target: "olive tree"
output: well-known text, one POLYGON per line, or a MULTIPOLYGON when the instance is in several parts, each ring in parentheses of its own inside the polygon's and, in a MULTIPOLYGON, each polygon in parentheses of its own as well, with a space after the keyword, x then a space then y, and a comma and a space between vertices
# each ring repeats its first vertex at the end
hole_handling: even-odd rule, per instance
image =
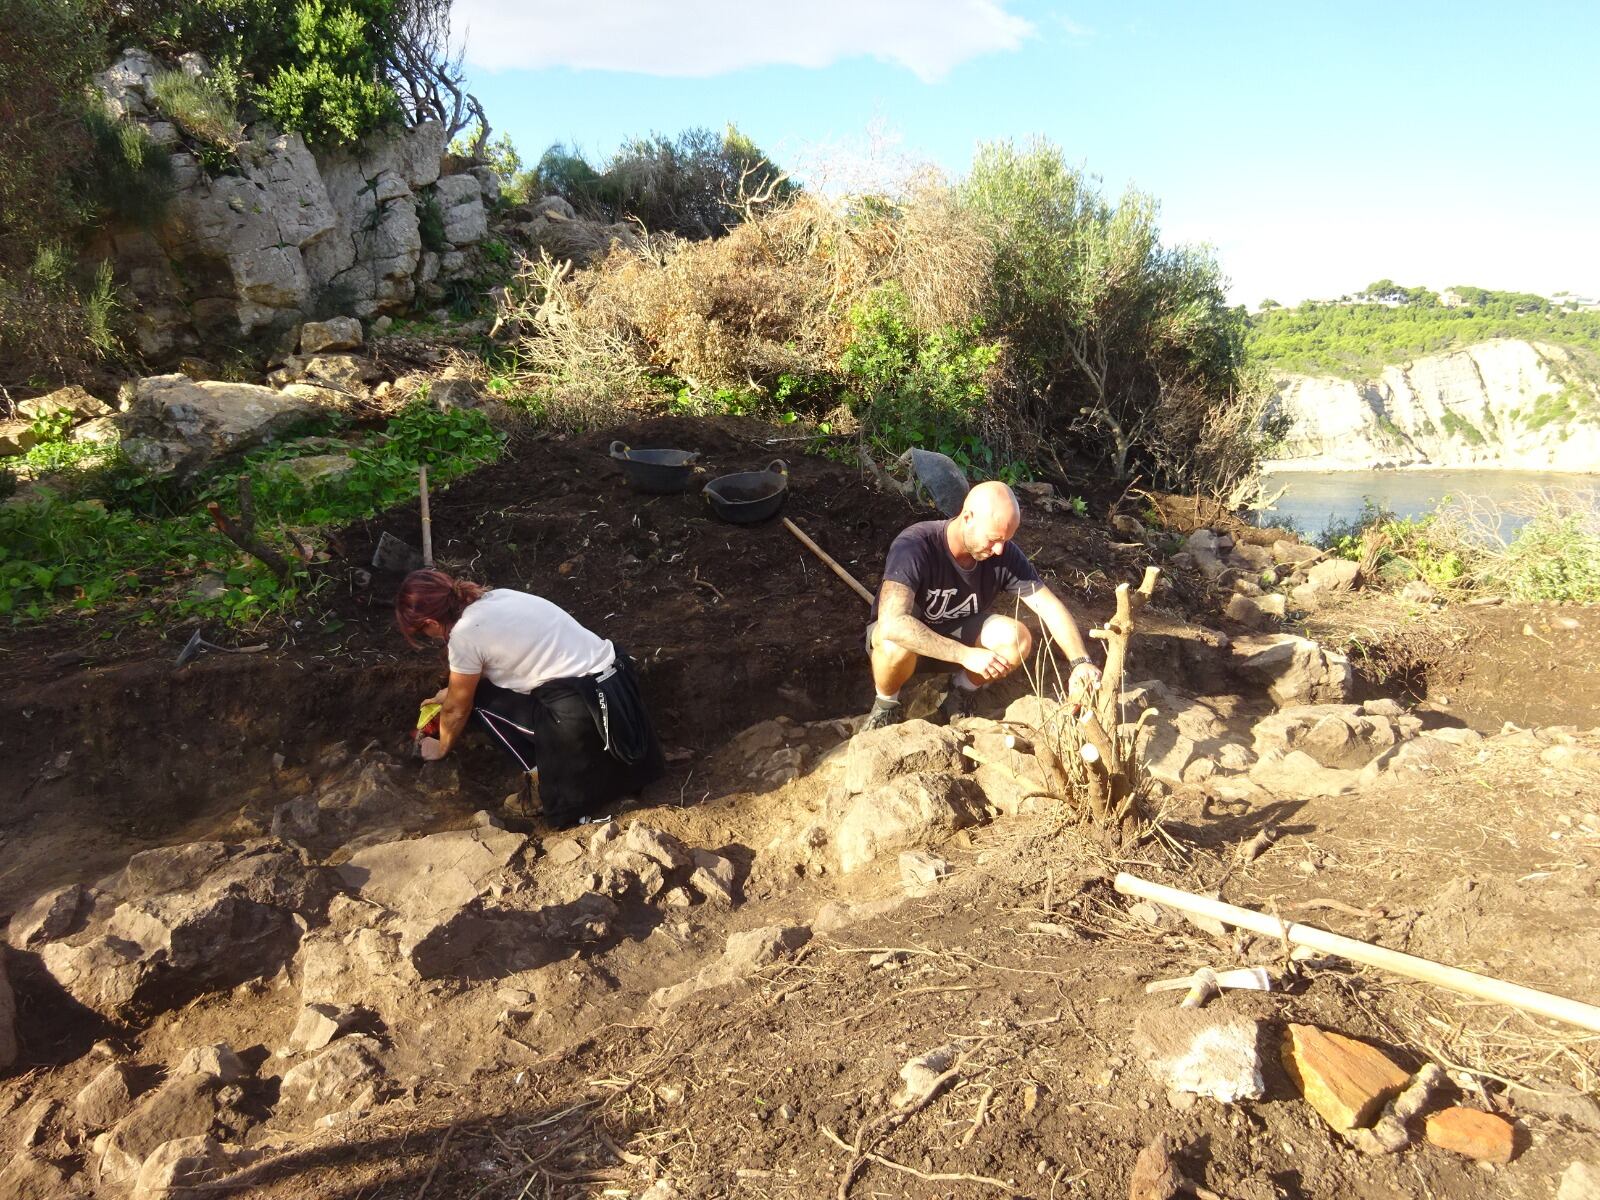
MULTIPOLYGON (((1173 486, 1221 487, 1218 456, 1197 461, 1188 442, 1198 418, 1229 414, 1223 425, 1254 428, 1232 409, 1259 405, 1257 390, 1244 376, 1244 314, 1227 306, 1221 273, 1208 250, 1161 245, 1155 200, 1131 187, 1115 204, 1104 198, 1097 180, 1067 163, 1059 148, 1041 141, 1023 149, 1006 142, 983 146, 960 190, 961 201, 995 244, 993 328, 1007 336, 1013 349, 1013 405, 1024 422, 1035 429, 1044 453, 1054 456, 1057 442, 1122 478, 1138 468, 1173 486)), ((1253 462, 1253 443, 1244 435, 1227 448, 1234 458, 1253 462)))

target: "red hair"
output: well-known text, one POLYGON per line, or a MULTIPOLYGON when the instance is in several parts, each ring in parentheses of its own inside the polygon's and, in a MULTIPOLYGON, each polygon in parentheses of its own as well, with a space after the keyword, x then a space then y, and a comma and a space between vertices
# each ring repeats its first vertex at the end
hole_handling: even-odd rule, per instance
POLYGON ((483 596, 486 589, 469 581, 456 579, 439 570, 424 569, 409 573, 401 585, 395 600, 396 621, 400 630, 410 645, 418 646, 417 638, 424 623, 431 620, 443 627, 447 635, 460 618, 465 608, 483 596))

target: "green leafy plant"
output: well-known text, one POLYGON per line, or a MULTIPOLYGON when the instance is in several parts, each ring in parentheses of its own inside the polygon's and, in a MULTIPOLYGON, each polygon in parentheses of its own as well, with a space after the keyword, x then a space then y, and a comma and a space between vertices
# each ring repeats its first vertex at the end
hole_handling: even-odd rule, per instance
POLYGON ((1001 359, 1001 344, 981 340, 982 326, 976 322, 964 329, 947 328, 925 335, 913 322, 904 292, 895 285, 884 285, 851 312, 852 340, 839 359, 848 387, 848 406, 862 426, 864 437, 883 454, 891 457, 916 446, 946 454, 970 471, 992 478, 1001 464, 979 434, 988 394, 988 382, 1001 359))
POLYGON ((437 253, 443 252, 449 246, 445 237, 445 228, 443 212, 435 194, 431 190, 424 194, 417 207, 417 214, 420 240, 424 249, 437 253))
POLYGON ((302 133, 308 141, 323 145, 346 145, 370 132, 400 120, 400 105, 394 90, 379 74, 391 6, 386 0, 356 0, 350 3, 331 3, 326 0, 303 0, 294 7, 287 32, 287 53, 284 60, 256 92, 256 101, 265 116, 282 129, 302 133))
POLYGON ((243 129, 234 103, 207 79, 182 70, 159 71, 151 83, 157 105, 197 146, 208 168, 232 163, 243 139, 243 129))
POLYGON ((129 473, 125 464, 109 466, 100 480, 105 496, 70 498, 48 489, 31 502, 0 507, 0 614, 16 624, 39 620, 64 610, 90 612, 119 607, 152 615, 164 606, 240 624, 292 609, 313 582, 302 572, 285 584, 217 532, 203 507, 209 499, 232 505, 242 471, 252 475, 260 536, 287 550, 289 530, 305 533, 370 517, 416 495, 418 466, 425 462, 440 485, 497 457, 503 441, 479 411, 440 412, 419 401, 398 413, 374 439, 350 450, 351 469, 307 485, 284 467, 294 457, 326 447, 274 446, 254 452, 241 463, 217 470, 183 491, 129 473), (215 594, 198 592, 193 585, 203 575, 221 580, 215 594))

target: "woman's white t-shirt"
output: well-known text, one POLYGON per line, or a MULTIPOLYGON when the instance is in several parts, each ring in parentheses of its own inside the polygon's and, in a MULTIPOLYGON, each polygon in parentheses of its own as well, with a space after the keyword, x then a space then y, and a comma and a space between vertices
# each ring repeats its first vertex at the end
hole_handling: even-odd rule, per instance
POLYGON ((451 672, 481 675, 494 685, 525 694, 551 680, 591 675, 609 668, 616 658, 613 644, 589 631, 561 608, 538 596, 510 589, 493 589, 467 607, 449 635, 448 660, 451 672))

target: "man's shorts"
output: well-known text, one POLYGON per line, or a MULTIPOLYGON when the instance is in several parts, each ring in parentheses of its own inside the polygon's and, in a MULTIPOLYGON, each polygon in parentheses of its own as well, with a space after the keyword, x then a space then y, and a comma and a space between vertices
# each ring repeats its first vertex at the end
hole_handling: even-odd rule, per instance
MULTIPOLYGON (((979 643, 979 636, 984 623, 994 614, 980 613, 963 619, 959 625, 950 630, 936 630, 939 634, 975 648, 979 643)), ((931 673, 941 671, 951 672, 962 669, 959 664, 920 655, 913 673, 931 673)), ((865 633, 865 650, 871 655, 873 634, 878 622, 874 621, 868 624, 865 633)))

